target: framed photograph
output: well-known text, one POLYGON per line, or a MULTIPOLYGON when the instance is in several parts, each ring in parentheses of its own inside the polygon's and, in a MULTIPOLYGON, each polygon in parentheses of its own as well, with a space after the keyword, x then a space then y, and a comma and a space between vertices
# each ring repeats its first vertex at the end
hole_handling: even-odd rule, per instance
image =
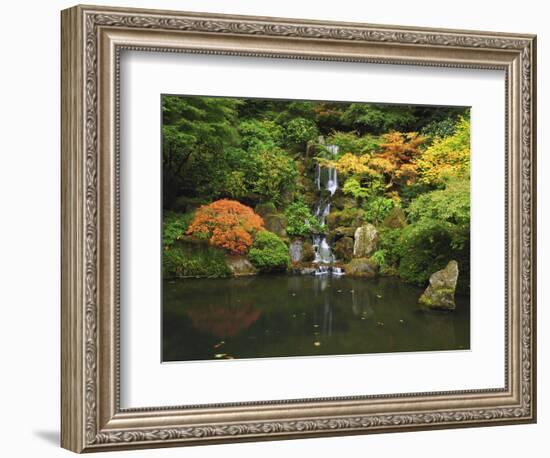
POLYGON ((85 6, 62 11, 62 447, 80 452, 536 422, 536 236, 535 167, 536 37, 527 35, 85 6))

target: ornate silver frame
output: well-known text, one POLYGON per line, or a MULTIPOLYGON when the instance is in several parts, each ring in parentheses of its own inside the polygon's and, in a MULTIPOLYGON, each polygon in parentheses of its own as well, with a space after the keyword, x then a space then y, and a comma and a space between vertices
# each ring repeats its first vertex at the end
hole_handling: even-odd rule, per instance
POLYGON ((85 6, 78 6, 62 11, 62 402, 61 445, 75 452, 291 438, 536 422, 536 352, 535 300, 536 289, 535 114, 536 36, 526 35, 282 19, 85 6), (119 401, 118 306, 118 132, 119 56, 123 49, 163 52, 180 52, 420 65, 504 70, 506 74, 506 274, 506 386, 502 389, 274 401, 204 406, 175 406, 152 409, 121 409, 119 401))

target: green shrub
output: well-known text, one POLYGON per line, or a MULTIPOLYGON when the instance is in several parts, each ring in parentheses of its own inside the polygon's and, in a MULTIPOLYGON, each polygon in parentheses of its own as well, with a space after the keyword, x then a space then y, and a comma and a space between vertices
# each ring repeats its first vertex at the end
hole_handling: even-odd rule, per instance
POLYGON ((365 221, 373 224, 378 225, 382 223, 388 214, 395 206, 395 201, 389 198, 382 196, 371 197, 364 205, 365 213, 365 221))
POLYGON ((192 243, 184 243, 178 242, 163 250, 162 264, 163 278, 186 277, 227 277, 232 274, 225 261, 225 253, 221 250, 204 244, 192 243))
POLYGON ((287 245, 274 233, 267 231, 262 231, 257 234, 253 245, 249 252, 249 258, 252 264, 262 272, 270 272, 285 271, 290 262, 290 259, 287 245))
POLYGON ((181 240, 184 236, 194 216, 194 212, 186 213, 185 214, 172 212, 164 212, 163 217, 163 228, 162 241, 165 248, 172 246, 177 240, 181 240))
POLYGON ((423 219, 417 223, 410 225, 403 229, 398 245, 400 257, 399 266, 399 276, 405 280, 419 285, 424 286, 432 273, 445 267, 448 261, 455 258, 451 244, 452 240, 452 228, 450 224, 442 221, 423 219))
POLYGON ((292 146, 292 144, 303 147, 309 141, 315 140, 319 134, 318 128, 314 122, 308 119, 299 117, 291 120, 286 126, 286 139, 292 146))
POLYGON ((299 200, 292 203, 288 206, 285 212, 285 216, 287 217, 287 224, 286 231, 289 236, 295 236, 304 237, 312 234, 324 232, 324 228, 317 220, 308 207, 303 201, 299 200))

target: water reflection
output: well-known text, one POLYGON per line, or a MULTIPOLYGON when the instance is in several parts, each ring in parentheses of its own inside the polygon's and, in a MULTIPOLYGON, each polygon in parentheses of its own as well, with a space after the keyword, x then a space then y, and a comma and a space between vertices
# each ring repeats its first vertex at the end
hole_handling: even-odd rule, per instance
POLYGON ((453 313, 432 312, 428 313, 417 311, 416 300, 423 291, 392 278, 383 278, 374 280, 324 275, 320 276, 270 276, 239 279, 197 279, 163 283, 163 358, 166 362, 217 358, 220 354, 235 358, 246 358, 296 356, 459 349, 469 349, 469 304, 466 298, 457 297, 457 311, 453 313))

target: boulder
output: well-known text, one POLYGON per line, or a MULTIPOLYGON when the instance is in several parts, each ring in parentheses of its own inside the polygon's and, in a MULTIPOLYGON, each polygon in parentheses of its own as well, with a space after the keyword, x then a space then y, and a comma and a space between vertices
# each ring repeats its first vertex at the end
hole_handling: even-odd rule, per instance
POLYGON ((247 257, 243 256, 233 255, 228 255, 226 258, 226 263, 230 270, 233 276, 238 277, 249 276, 258 274, 258 270, 254 267, 247 257))
POLYGON ((340 226, 335 229, 329 232, 327 236, 328 241, 332 244, 343 237, 349 237, 353 238, 355 233, 355 227, 348 227, 340 226))
POLYGON ((347 276, 362 277, 372 278, 376 276, 378 272, 378 266, 367 258, 354 258, 347 264, 343 267, 347 276))
POLYGON ((335 209, 339 210, 343 210, 347 208, 353 208, 357 206, 357 203, 355 199, 341 194, 340 195, 338 191, 335 195, 332 200, 332 205, 335 209))
POLYGON ((289 245, 289 254, 291 263, 297 263, 302 262, 303 254, 303 241, 300 239, 294 239, 289 245))
POLYGON ((349 227, 357 227, 363 224, 364 212, 363 210, 355 208, 347 208, 341 211, 330 212, 326 219, 326 223, 330 230, 335 229, 340 226, 349 227))
POLYGON ((347 262, 351 260, 353 256, 354 242, 352 238, 346 236, 339 239, 334 245, 333 252, 337 259, 347 262))
POLYGON ((356 258, 361 258, 368 257, 376 251, 379 239, 379 234, 376 228, 371 224, 365 224, 362 226, 357 228, 354 235, 354 241, 353 256, 356 258))
POLYGON ((406 217, 404 211, 399 207, 394 207, 388 214, 385 218, 383 222, 384 226, 392 229, 403 228, 406 224, 406 217))
POLYGON ((261 203, 256 205, 254 209, 255 213, 256 213, 262 217, 262 218, 270 214, 276 214, 277 210, 274 204, 270 202, 266 202, 268 203, 261 203))
POLYGON ((287 234, 286 231, 287 220, 285 215, 276 213, 271 214, 263 215, 264 225, 267 230, 276 234, 280 237, 286 237, 287 234))
POLYGON ((312 244, 308 241, 304 241, 302 248, 303 249, 302 254, 302 262, 312 262, 315 258, 315 251, 312 244))
POLYGON ((430 277, 428 286, 423 294, 419 297, 419 304, 421 308, 426 309, 455 310, 456 307, 454 298, 459 271, 457 261, 451 260, 445 268, 434 273, 430 277))

